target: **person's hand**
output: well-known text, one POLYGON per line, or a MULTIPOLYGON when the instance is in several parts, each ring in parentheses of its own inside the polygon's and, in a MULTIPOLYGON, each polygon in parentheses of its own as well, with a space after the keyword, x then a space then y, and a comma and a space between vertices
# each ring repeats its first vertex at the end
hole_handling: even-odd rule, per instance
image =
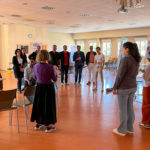
POLYGON ((81 57, 79 57, 75 60, 81 60, 81 57))
POLYGON ((117 94, 116 90, 114 90, 112 91, 115 96, 117 94))
POLYGON ((58 73, 58 67, 54 65, 54 69, 57 76, 58 73))

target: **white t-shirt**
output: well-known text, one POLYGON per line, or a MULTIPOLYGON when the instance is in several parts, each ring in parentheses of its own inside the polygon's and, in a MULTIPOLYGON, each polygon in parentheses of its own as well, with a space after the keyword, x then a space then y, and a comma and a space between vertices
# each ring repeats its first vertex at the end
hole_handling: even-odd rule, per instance
POLYGON ((100 63, 95 65, 97 66, 103 66, 105 61, 105 58, 103 54, 101 52, 100 56, 98 53, 95 57, 95 62, 98 63, 100 63))

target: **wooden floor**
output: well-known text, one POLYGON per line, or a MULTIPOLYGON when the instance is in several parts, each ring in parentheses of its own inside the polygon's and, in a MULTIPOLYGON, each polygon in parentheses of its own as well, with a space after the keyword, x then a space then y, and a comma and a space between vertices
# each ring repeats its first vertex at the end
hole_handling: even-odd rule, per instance
MULTIPOLYGON (((58 121, 56 125, 57 129, 55 132, 49 133, 45 133, 44 129, 40 131, 36 131, 33 129, 36 123, 29 123, 29 131, 26 130, 25 121, 25 117, 24 112, 22 108, 19 109, 20 133, 17 132, 16 115, 14 111, 13 118, 13 124, 11 128, 9 125, 9 117, 8 112, 0 112, 0 144, 1 150, 62 150, 150 150, 150 130, 147 130, 139 126, 138 123, 141 119, 141 103, 137 102, 134 103, 135 113, 136 118, 134 126, 135 130, 135 134, 122 137, 113 134, 112 130, 118 126, 119 120, 118 108, 116 96, 111 95, 106 95, 105 92, 101 94, 100 86, 100 82, 97 93, 92 91, 92 86, 90 87, 86 86, 87 78, 87 73, 88 72, 84 71, 84 75, 82 83, 82 86, 76 86, 72 84, 67 86, 59 87, 60 105, 59 109, 57 106, 57 117, 58 121)), ((13 76, 8 75, 7 72, 2 72, 3 76, 7 78, 4 82, 4 89, 9 89, 16 88, 16 81, 13 76)), ((109 72, 105 72, 105 87, 112 87, 114 80, 114 74, 109 72)), ((69 83, 74 83, 73 77, 71 75, 69 83)), ((22 96, 18 94, 19 100, 22 96)), ((30 106, 30 114, 32 109, 30 106)))

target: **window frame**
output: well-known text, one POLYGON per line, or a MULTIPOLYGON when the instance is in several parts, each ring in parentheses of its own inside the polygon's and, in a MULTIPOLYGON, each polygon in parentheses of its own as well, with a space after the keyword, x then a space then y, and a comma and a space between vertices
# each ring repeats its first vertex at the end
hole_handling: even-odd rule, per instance
POLYGON ((102 50, 103 54, 107 57, 110 57, 111 55, 112 47, 112 43, 111 39, 106 39, 102 40, 102 50), (110 44, 110 54, 108 54, 108 48, 107 50, 108 44, 109 42, 110 44), (104 51, 104 43, 106 43, 106 54, 104 51))

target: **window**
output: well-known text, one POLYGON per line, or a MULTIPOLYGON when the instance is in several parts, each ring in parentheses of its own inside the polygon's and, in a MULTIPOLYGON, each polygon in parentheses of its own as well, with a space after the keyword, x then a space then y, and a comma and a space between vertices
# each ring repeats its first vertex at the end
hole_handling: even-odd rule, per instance
POLYGON ((81 47, 81 51, 85 52, 83 51, 85 51, 84 41, 78 41, 77 40, 76 45, 80 45, 81 47))
POLYGON ((110 56, 111 54, 111 40, 103 40, 102 42, 102 46, 103 54, 106 56, 110 56))
POLYGON ((146 55, 147 45, 147 39, 145 38, 136 38, 135 41, 137 43, 139 50, 139 51, 141 55, 141 56, 145 56, 146 55))
POLYGON ((96 53, 97 41, 95 40, 89 40, 88 43, 89 47, 92 46, 93 46, 93 51, 95 51, 96 53))
POLYGON ((122 50, 123 43, 127 42, 129 40, 126 38, 121 38, 123 39, 119 39, 118 42, 118 51, 117 52, 119 53, 117 53, 119 57, 120 51, 121 50, 122 50))

